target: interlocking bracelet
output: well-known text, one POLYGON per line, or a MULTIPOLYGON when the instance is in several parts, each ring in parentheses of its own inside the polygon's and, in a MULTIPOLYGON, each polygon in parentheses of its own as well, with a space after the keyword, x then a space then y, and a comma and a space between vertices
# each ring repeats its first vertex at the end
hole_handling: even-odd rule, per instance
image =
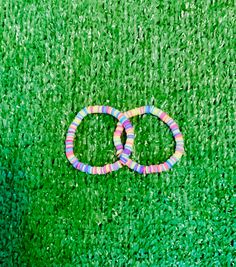
POLYGON ((176 143, 175 152, 168 160, 163 163, 154 165, 145 166, 138 163, 122 155, 123 150, 123 146, 121 140, 121 136, 124 129, 122 124, 118 123, 114 135, 113 139, 117 150, 117 155, 119 156, 122 163, 137 172, 143 174, 155 173, 159 173, 171 169, 174 164, 180 159, 184 152, 184 146, 183 137, 176 122, 163 111, 153 106, 145 106, 128 111, 124 113, 127 118, 130 118, 138 115, 147 114, 151 114, 155 116, 160 118, 164 123, 166 123, 172 132, 176 143))
POLYGON ((68 130, 66 138, 66 155, 71 164, 77 169, 84 172, 91 174, 105 174, 120 169, 122 166, 121 160, 117 160, 114 164, 108 164, 101 167, 90 166, 90 165, 80 162, 74 154, 74 143, 75 133, 77 128, 85 116, 89 115, 87 114, 102 113, 109 114, 118 119, 120 123, 125 130, 127 135, 127 140, 121 155, 124 159, 129 157, 131 153, 134 141, 134 131, 132 126, 130 122, 126 116, 121 112, 114 108, 107 106, 90 106, 86 107, 79 112, 71 124, 68 130))

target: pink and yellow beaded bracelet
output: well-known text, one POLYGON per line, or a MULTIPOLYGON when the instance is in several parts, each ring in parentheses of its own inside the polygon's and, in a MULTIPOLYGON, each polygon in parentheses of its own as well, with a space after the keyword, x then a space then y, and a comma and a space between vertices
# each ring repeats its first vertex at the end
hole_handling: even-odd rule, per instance
POLYGON ((123 157, 122 153, 123 147, 121 140, 121 135, 124 129, 122 125, 119 122, 113 136, 114 143, 116 147, 118 156, 120 156, 121 162, 125 165, 137 172, 143 174, 155 173, 159 173, 171 169, 176 162, 180 159, 184 152, 184 148, 183 137, 176 122, 163 111, 153 106, 145 106, 128 111, 124 113, 127 118, 136 117, 134 116, 145 114, 151 114, 161 119, 165 123, 167 124, 171 131, 174 137, 176 143, 175 152, 168 160, 163 163, 154 165, 146 166, 140 164, 128 158, 123 157))

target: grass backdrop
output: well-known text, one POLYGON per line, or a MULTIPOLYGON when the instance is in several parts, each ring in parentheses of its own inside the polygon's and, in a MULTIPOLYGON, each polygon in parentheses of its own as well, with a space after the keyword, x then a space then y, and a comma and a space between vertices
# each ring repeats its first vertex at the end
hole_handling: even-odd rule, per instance
MULTIPOLYGON (((0 157, 1 213, 0 266, 234 266, 235 239, 233 189, 235 174, 235 82, 233 78, 235 71, 235 46, 233 30, 235 26, 234 1, 151 1, 143 0, 137 1, 17 0, 0 0, 0 157), (110 105, 122 111, 148 104, 161 108, 177 121, 184 135, 186 152, 183 158, 171 171, 157 175, 142 176, 125 168, 104 176, 92 176, 76 171, 68 162, 64 153, 64 142, 67 129, 77 112, 85 106, 94 105, 110 105)), ((99 165, 115 161, 115 150, 111 140, 117 121, 108 115, 94 115, 86 117, 77 132, 76 153, 83 162, 99 165)), ((136 134, 134 152, 132 158, 144 164, 157 163, 163 161, 173 153, 174 143, 168 128, 154 117, 146 115, 132 119, 136 134)))

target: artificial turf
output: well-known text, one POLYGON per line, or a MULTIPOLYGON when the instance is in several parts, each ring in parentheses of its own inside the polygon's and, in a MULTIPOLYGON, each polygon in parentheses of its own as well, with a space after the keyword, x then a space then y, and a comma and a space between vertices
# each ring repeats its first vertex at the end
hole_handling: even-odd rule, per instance
MULTIPOLYGON (((233 183, 235 176, 235 79, 235 53, 234 30, 235 24, 234 1, 146 1, 38 0, 1 0, 0 5, 0 158, 1 211, 0 266, 234 266, 235 241, 233 183), (74 169, 67 160, 64 151, 64 143, 67 129, 78 111, 89 105, 109 105, 124 111, 147 104, 156 106, 166 112, 177 121, 184 136, 186 153, 171 171, 156 175, 143 176, 125 168, 107 175, 95 176, 85 174, 74 169)), ((77 129, 76 153, 81 161, 97 165, 102 165, 116 160, 112 137, 117 121, 108 115, 89 115, 77 129)), ((161 163, 173 153, 174 142, 167 127, 153 116, 145 116, 132 118, 136 136, 132 158, 144 164, 161 163)))

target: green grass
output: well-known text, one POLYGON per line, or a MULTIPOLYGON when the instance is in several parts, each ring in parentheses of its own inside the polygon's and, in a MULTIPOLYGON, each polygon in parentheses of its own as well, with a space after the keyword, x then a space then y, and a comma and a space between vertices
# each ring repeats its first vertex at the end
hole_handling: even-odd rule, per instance
MULTIPOLYGON (((233 183, 235 176, 235 83, 233 77, 235 70, 235 46, 233 30, 235 26, 234 1, 121 1, 31 0, 2 1, 0 5, 0 174, 1 217, 0 266, 234 266, 235 241, 233 183), (83 107, 94 104, 112 106, 122 111, 148 104, 162 109, 177 121, 184 135, 186 152, 181 160, 171 171, 157 175, 142 176, 125 168, 104 176, 92 176, 76 171, 65 158, 64 143, 67 129, 75 116, 83 107)), ((77 131, 76 152, 81 161, 99 165, 116 160, 112 137, 117 121, 106 115, 87 116, 77 131)), ((137 137, 132 158, 144 164, 161 163, 173 153, 174 142, 167 127, 154 117, 146 115, 132 119, 137 137)))

